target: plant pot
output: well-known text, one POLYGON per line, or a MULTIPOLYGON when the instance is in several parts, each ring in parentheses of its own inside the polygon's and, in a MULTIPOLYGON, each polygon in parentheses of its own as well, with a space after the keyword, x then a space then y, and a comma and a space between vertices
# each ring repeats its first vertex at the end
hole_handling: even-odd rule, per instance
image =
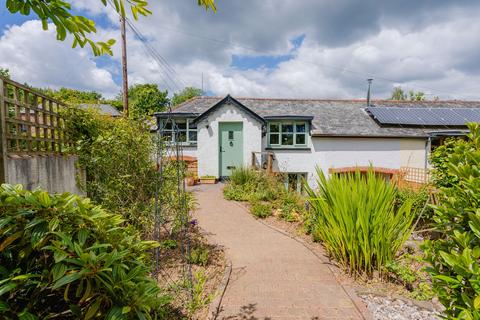
POLYGON ((200 178, 200 183, 203 184, 215 184, 217 183, 217 179, 215 178, 200 178))
POLYGON ((195 184, 195 178, 193 177, 186 177, 185 180, 187 186, 194 186, 195 184))

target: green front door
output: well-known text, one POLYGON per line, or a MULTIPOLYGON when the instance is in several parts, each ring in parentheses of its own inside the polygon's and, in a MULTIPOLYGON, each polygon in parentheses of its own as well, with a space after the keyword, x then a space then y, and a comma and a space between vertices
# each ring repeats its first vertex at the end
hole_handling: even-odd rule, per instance
POLYGON ((231 170, 243 166, 243 123, 239 122, 220 122, 219 125, 219 177, 226 177, 231 175, 231 170))

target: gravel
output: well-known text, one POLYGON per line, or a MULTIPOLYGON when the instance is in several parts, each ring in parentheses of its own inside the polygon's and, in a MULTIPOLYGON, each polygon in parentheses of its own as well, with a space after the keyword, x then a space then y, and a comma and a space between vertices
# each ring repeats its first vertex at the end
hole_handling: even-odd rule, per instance
POLYGON ((419 307, 410 302, 407 302, 400 299, 390 298, 377 296, 369 294, 371 295, 359 296, 367 305, 369 310, 373 316, 373 319, 378 320, 434 320, 441 319, 438 314, 438 313, 425 309, 419 307))

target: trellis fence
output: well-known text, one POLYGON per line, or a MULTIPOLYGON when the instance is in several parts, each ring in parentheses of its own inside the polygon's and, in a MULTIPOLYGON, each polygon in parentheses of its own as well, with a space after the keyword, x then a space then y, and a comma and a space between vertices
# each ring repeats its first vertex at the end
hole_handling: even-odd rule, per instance
MULTIPOLYGON (((66 105, 35 90, 7 78, 0 77, 0 130, 1 134, 0 147, 0 182, 18 183, 13 176, 19 175, 18 169, 18 163, 11 163, 9 167, 9 161, 16 159, 35 159, 28 163, 20 165, 26 170, 25 174, 32 174, 32 161, 36 161, 34 166, 49 166, 49 168, 36 168, 33 172, 37 178, 44 176, 51 178, 49 172, 42 174, 42 169, 46 170, 55 165, 62 165, 57 156, 67 156, 72 143, 67 138, 65 132, 65 121, 60 112, 66 105), (57 157, 57 159, 37 161, 41 157, 57 157)), ((63 172, 65 168, 58 168, 57 172, 63 172)), ((33 181, 32 186, 37 185, 33 181)))

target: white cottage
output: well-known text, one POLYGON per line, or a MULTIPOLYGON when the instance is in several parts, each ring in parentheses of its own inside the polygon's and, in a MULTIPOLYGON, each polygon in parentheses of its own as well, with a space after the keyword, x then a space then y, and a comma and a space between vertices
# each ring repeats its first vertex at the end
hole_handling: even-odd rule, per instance
POLYGON ((358 167, 372 166, 379 172, 388 174, 403 167, 423 169, 428 168, 428 157, 432 147, 444 136, 465 134, 465 121, 480 121, 480 103, 456 101, 372 101, 369 107, 365 100, 321 100, 234 98, 229 95, 224 98, 212 97, 196 97, 181 104, 170 113, 160 113, 156 114, 159 129, 167 140, 177 140, 183 144, 183 155, 198 161, 198 176, 228 177, 233 168, 252 165, 271 166, 273 171, 285 173, 288 178, 287 183, 299 183, 304 176, 311 185, 315 184, 315 167, 320 167, 325 173, 350 171, 358 167), (174 134, 174 128, 178 128, 178 135, 174 134))

